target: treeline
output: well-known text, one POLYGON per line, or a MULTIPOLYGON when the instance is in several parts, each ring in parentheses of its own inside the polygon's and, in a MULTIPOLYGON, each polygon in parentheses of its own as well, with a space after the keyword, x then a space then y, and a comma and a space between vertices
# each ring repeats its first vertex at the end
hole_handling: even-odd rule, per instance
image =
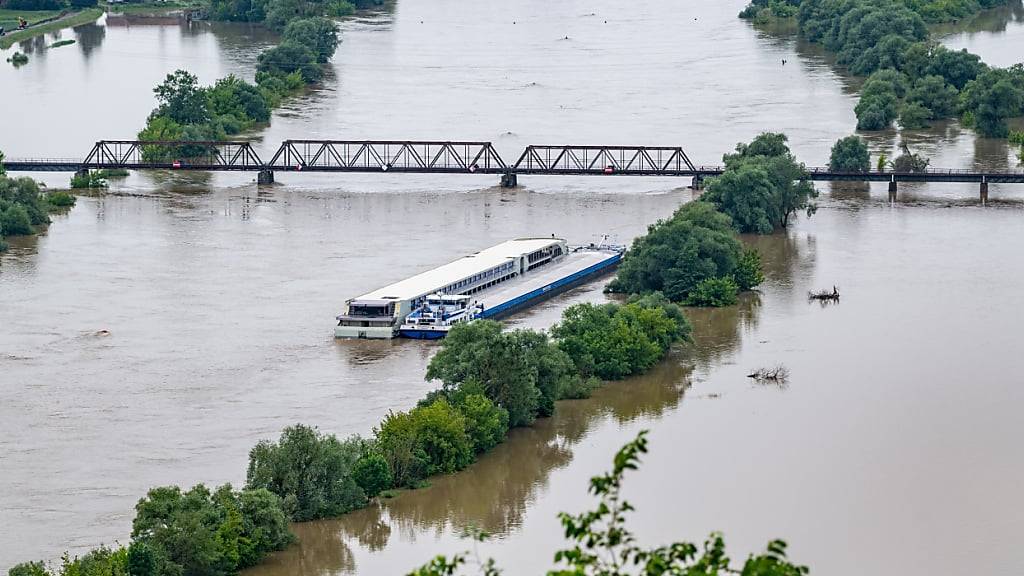
POLYGON ((67 8, 82 8, 93 7, 98 4, 98 0, 7 0, 0 3, 0 8, 12 10, 38 11, 47 10, 63 10, 67 8))
POLYGON ((6 251, 9 247, 4 237, 33 235, 50 222, 48 213, 60 208, 73 205, 75 197, 65 192, 44 193, 37 182, 27 177, 13 178, 7 177, 3 165, 4 154, 0 151, 0 252, 6 251))
POLYGON ((441 381, 441 388, 428 394, 410 411, 389 413, 368 438, 355 436, 342 440, 302 424, 286 428, 277 441, 261 441, 250 451, 245 488, 238 492, 228 484, 212 492, 201 484, 186 492, 175 486, 154 488, 137 503, 130 545, 114 549, 102 547, 51 568, 39 561, 20 564, 9 571, 9 576, 227 576, 256 563, 294 540, 287 522, 333 517, 366 506, 371 499, 390 489, 420 487, 428 476, 459 471, 504 440, 509 428, 531 425, 537 418, 552 416, 558 399, 587 397, 603 379, 620 379, 646 371, 667 353, 672 344, 689 338, 690 326, 680 309, 656 293, 624 304, 581 304, 569 308, 551 335, 529 330, 502 331, 499 322, 479 321, 454 327, 429 365, 425 379, 441 381))
MULTIPOLYGON (((280 105, 283 98, 308 84, 318 82, 323 74, 322 66, 332 57, 339 42, 337 28, 334 22, 324 17, 311 17, 293 20, 285 26, 282 43, 259 54, 255 86, 233 75, 219 80, 212 86, 201 87, 196 76, 184 70, 179 70, 167 76, 164 82, 154 89, 158 105, 148 117, 146 127, 137 135, 140 141, 211 141, 222 140, 270 120, 272 109, 280 105)), ((202 146, 196 145, 173 150, 154 146, 144 148, 145 158, 151 161, 202 156, 208 151, 202 146)))
POLYGON ((801 35, 809 41, 819 43, 836 55, 838 63, 847 67, 852 74, 866 77, 856 109, 857 129, 871 131, 889 129, 897 120, 904 129, 924 128, 932 121, 959 116, 963 124, 990 138, 1008 136, 1007 118, 1024 115, 1024 67, 992 68, 981 62, 980 57, 965 50, 952 51, 929 39, 927 23, 952 21, 1000 4, 1006 0, 803 0, 773 1, 755 0, 740 16, 755 17, 769 13, 796 17, 801 35))
POLYGON ((290 21, 296 18, 306 18, 315 16, 340 17, 351 15, 358 9, 376 8, 383 5, 383 0, 209 0, 206 5, 207 16, 213 20, 261 23, 274 30, 282 31, 290 21))

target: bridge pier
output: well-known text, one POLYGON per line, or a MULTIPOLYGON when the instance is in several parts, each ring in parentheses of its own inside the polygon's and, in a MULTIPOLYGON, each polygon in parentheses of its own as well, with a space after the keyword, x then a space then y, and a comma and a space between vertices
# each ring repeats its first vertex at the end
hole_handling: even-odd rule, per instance
POLYGON ((980 200, 983 205, 987 204, 988 200, 989 184, 984 178, 980 184, 980 200))
POLYGON ((274 183, 274 174, 272 170, 261 170, 258 172, 257 181, 258 185, 268 185, 274 183))
POLYGON ((517 179, 517 174, 513 172, 506 172, 501 175, 500 186, 503 188, 514 188, 518 186, 517 179))
POLYGON ((892 202, 896 201, 897 197, 897 193, 898 187, 896 180, 892 179, 888 185, 889 201, 892 202))
POLYGON ((698 191, 703 189, 703 178, 698 175, 692 178, 691 184, 690 188, 693 190, 698 191))

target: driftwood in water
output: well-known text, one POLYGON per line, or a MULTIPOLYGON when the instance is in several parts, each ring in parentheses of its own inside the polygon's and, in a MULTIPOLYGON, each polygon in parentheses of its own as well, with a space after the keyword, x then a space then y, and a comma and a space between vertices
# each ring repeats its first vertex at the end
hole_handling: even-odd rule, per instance
POLYGON ((830 301, 839 301, 840 297, 840 293, 834 285, 832 290, 823 290, 816 292, 809 292, 808 295, 809 300, 830 301))
POLYGON ((772 368, 760 368, 747 375, 748 377, 754 379, 759 383, 769 383, 781 385, 786 383, 788 379, 789 373, 788 369, 782 365, 778 365, 772 368))

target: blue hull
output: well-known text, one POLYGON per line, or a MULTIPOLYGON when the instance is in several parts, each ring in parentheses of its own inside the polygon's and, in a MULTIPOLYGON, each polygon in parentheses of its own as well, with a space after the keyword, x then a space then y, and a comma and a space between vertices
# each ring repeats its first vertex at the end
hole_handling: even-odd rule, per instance
POLYGON ((416 339, 436 340, 444 338, 448 331, 432 330, 410 330, 402 329, 399 333, 401 337, 416 339))

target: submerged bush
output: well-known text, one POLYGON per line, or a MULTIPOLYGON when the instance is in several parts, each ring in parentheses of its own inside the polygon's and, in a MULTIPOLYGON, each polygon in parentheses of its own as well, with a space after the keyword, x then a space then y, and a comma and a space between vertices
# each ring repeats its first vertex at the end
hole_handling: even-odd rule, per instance
POLYGON ((689 296, 686 303, 691 306, 714 307, 730 306, 736 303, 739 290, 738 284, 730 276, 720 278, 709 278, 701 281, 689 296))
POLYGON ((353 478, 353 468, 363 452, 362 440, 356 438, 340 441, 333 435, 323 435, 314 428, 299 424, 284 429, 278 442, 261 441, 250 451, 247 475, 247 489, 267 489, 282 499, 285 510, 292 520, 300 521, 337 516, 366 505, 366 495, 353 478))
POLYGON ((65 191, 55 191, 57 192, 52 192, 46 195, 46 202, 52 207, 68 207, 73 206, 76 202, 76 197, 73 195, 65 191))

